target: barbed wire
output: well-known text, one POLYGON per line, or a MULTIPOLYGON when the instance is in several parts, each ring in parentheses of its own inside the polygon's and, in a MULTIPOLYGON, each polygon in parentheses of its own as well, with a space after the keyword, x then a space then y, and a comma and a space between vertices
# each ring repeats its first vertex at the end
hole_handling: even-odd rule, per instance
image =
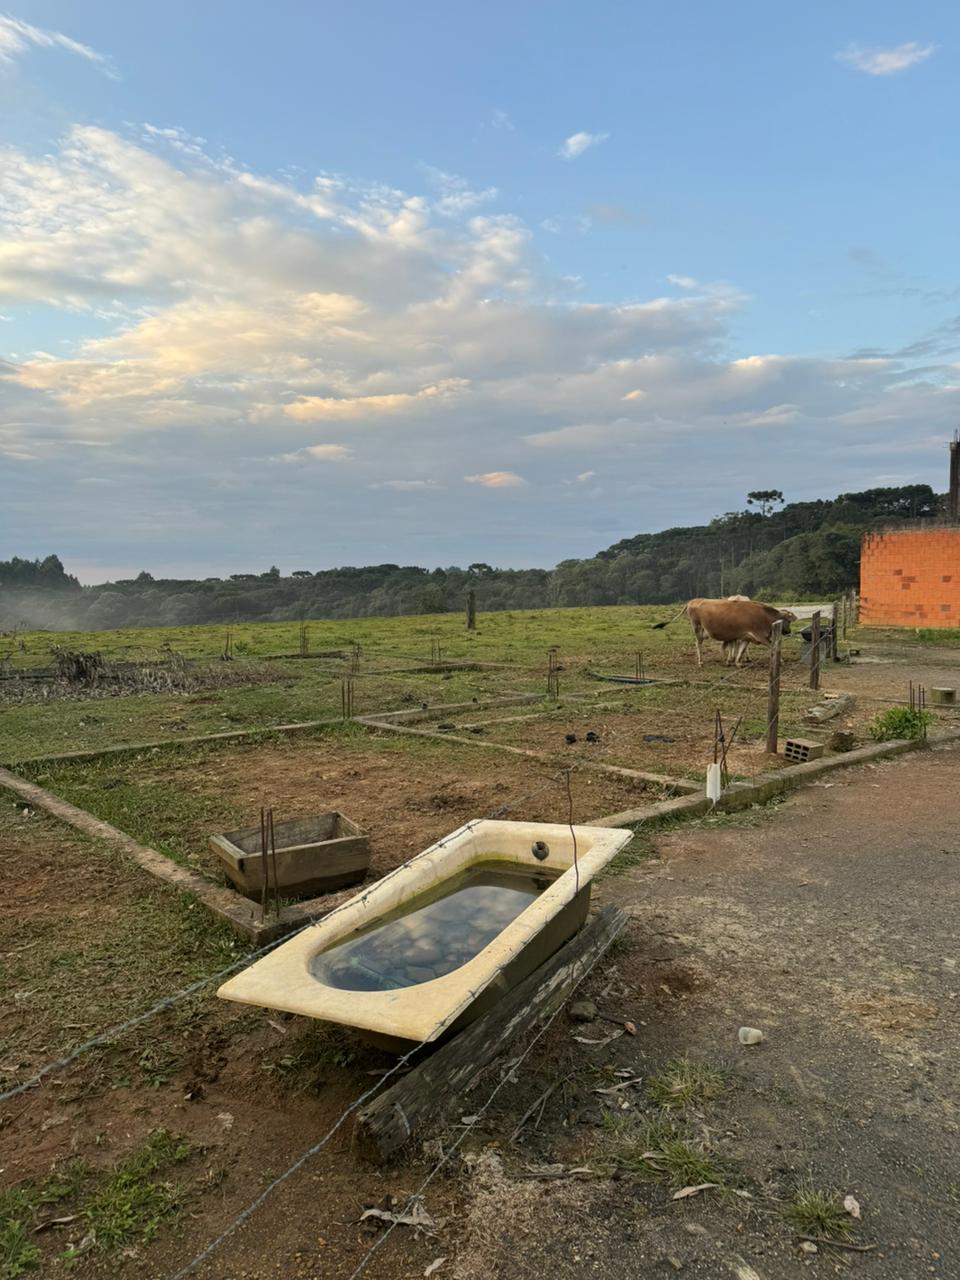
MULTIPOLYGON (((280 1186, 322 1150, 349 1117, 355 1112, 422 1049, 428 1044, 436 1041, 481 993, 471 988, 428 1037, 422 1040, 409 1049, 345 1110, 319 1141, 309 1148, 282 1173, 269 1184, 253 1202, 241 1211, 220 1235, 172 1276, 169 1280, 183 1280, 216 1251, 220 1245, 245 1223, 269 1197, 280 1186)), ((442 840, 431 846, 431 850, 440 848, 482 821, 493 820, 504 811, 530 800, 562 780, 551 777, 543 787, 495 810, 485 818, 473 820, 442 840)), ((504 973, 504 966, 497 966, 497 975, 504 973)), ((577 986, 592 968, 593 964, 578 981, 577 986)))
MULTIPOLYGON (((486 1100, 465 1125, 460 1135, 443 1154, 410 1197, 396 1218, 405 1217, 425 1190, 463 1143, 466 1137, 483 1117, 503 1087, 510 1082, 515 1070, 520 1067, 539 1041, 548 1031, 566 1003, 565 998, 536 1033, 518 1059, 514 1060, 504 1072, 486 1100)), ((357 1280, 369 1264, 375 1254, 383 1245, 400 1223, 395 1219, 387 1229, 374 1243, 347 1280, 357 1280)), ((606 952, 598 954, 585 971, 573 984, 570 991, 571 995, 583 983, 606 952)))
MULTIPOLYGON (((296 929, 252 952, 246 953, 230 964, 188 986, 161 999, 147 1009, 98 1033, 62 1056, 49 1062, 30 1078, 0 1093, 1 1104, 36 1088, 52 1073, 65 1069, 82 1056, 106 1044, 196 994, 204 988, 261 958, 279 946, 341 911, 348 903, 343 903, 329 912, 317 911, 306 922, 296 929)), ((551 777, 541 788, 501 805, 483 817, 472 820, 432 845, 428 851, 442 848, 456 837, 473 829, 481 821, 494 820, 522 804, 534 799, 558 781, 551 777)), ((400 866, 350 899, 365 901, 372 889, 400 871, 400 866)))
POLYGON ((142 1012, 95 1035, 62 1057, 50 1062, 29 1079, 0 1094, 0 1104, 36 1087, 52 1072, 64 1069, 84 1054, 107 1043, 162 1012, 168 1010, 212 983, 259 958, 316 922, 312 919, 298 929, 278 939, 251 953, 247 953, 229 965, 166 997, 142 1012))

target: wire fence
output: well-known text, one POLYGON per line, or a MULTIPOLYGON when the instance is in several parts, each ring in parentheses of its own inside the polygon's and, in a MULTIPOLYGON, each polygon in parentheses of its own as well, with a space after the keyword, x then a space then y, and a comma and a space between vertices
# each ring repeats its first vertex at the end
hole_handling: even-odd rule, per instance
MULTIPOLYGON (((86 1054, 105 1045, 195 995, 214 983, 247 966, 303 932, 332 917, 348 903, 331 911, 314 913, 307 922, 296 929, 252 952, 247 953, 223 968, 163 998, 148 1008, 98 1033, 62 1056, 49 1062, 28 1079, 0 1093, 0 1104, 22 1095, 38 1087, 52 1074, 65 1069, 86 1054)), ((465 832, 472 830, 482 821, 496 819, 536 798, 552 787, 562 783, 562 779, 551 776, 536 790, 499 806, 483 817, 471 821, 432 844, 426 852, 440 849, 465 832)), ((401 866, 351 898, 365 901, 373 888, 400 872, 401 866)))
MULTIPOLYGON (((471 991, 434 1031, 429 1040, 423 1040, 408 1051, 371 1086, 349 1105, 318 1142, 311 1146, 268 1185, 253 1202, 244 1208, 214 1240, 171 1276, 168 1280, 184 1280, 215 1253, 225 1241, 244 1225, 275 1191, 322 1150, 350 1116, 355 1112, 429 1043, 435 1042, 475 998, 478 993, 471 991)), ((549 1029, 564 1006, 564 1001, 546 1020, 517 1059, 513 1060, 485 1101, 464 1127, 458 1138, 444 1153, 408 1200, 399 1217, 404 1216, 461 1145, 467 1135, 483 1117, 501 1090, 512 1078, 514 1073, 549 1029)), ((394 1221, 373 1245, 349 1278, 353 1280, 363 1272, 399 1223, 394 1221)), ((594 959, 571 987, 571 994, 584 982, 605 952, 594 959)))
MULTIPOLYGON (((324 1148, 349 1117, 353 1114, 389 1080, 430 1043, 435 1043, 481 992, 471 989, 430 1034, 407 1051, 345 1110, 319 1141, 311 1146, 266 1187, 254 1201, 240 1212, 218 1237, 173 1275, 169 1280, 183 1280, 205 1261, 257 1211, 270 1195, 324 1148)), ((504 805, 482 819, 476 819, 431 846, 431 850, 439 849, 483 821, 493 820, 510 808, 529 801, 553 786, 565 783, 565 778, 551 777, 544 786, 509 805, 504 805)), ((514 1066, 519 1065, 559 1013, 559 1008, 550 1017, 514 1066)), ((484 1113, 509 1076, 508 1072, 478 1114, 478 1118, 484 1113)), ((575 985, 579 986, 595 965, 595 959, 575 985)), ((462 1137, 447 1153, 447 1159, 462 1141, 462 1137)), ((444 1159, 432 1172, 428 1181, 439 1171, 444 1159)), ((385 1239, 394 1229, 394 1222, 381 1239, 385 1239)), ((495 977, 504 972, 504 966, 498 966, 495 977)), ((579 888, 579 870, 576 882, 579 888)), ((574 843, 576 838, 571 827, 574 843)))

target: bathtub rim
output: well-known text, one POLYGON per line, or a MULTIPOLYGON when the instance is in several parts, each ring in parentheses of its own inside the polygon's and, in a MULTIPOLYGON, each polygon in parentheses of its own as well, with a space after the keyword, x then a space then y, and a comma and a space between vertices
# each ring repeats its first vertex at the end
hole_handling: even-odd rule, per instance
POLYGON ((570 825, 481 819, 467 822, 223 984, 216 993, 222 999, 295 1013, 417 1043, 432 1041, 449 1028, 545 928, 553 917, 580 892, 634 835, 629 829, 573 825, 579 855, 574 867, 570 825), (530 853, 531 844, 543 839, 551 849, 549 863, 564 866, 564 871, 484 948, 463 965, 436 979, 384 992, 353 991, 327 985, 309 971, 314 955, 370 925, 373 921, 476 862, 492 857, 534 869, 543 867, 530 853))

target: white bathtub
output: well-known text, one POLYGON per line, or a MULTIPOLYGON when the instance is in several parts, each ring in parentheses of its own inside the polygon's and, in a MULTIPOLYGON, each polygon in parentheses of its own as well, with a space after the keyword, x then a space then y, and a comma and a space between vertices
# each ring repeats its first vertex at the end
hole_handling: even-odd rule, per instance
POLYGON ((478 1016, 504 992, 526 977, 576 932, 586 918, 592 879, 632 837, 630 830, 549 824, 480 820, 469 823, 421 853, 221 986, 217 994, 224 999, 286 1011, 356 1028, 370 1040, 396 1048, 434 1040, 478 1016), (505 869, 513 867, 559 875, 486 945, 463 964, 440 976, 387 990, 357 990, 329 984, 313 971, 326 965, 324 953, 366 931, 381 918, 395 916, 404 904, 478 864, 493 861, 505 869), (531 849, 539 840, 549 847, 549 856, 540 862, 531 849))

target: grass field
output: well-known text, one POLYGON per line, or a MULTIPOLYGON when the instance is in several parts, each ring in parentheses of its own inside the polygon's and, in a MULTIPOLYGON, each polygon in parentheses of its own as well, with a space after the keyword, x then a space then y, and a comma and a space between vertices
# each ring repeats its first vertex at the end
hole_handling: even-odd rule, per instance
MULTIPOLYGON (((103 654, 107 662, 159 663, 199 674, 201 687, 165 693, 70 689, 9 678, 0 691, 0 761, 205 878, 223 883, 207 842, 210 833, 256 822, 260 805, 273 805, 283 818, 339 807, 371 834, 371 877, 376 878, 470 818, 493 812, 521 820, 567 819, 567 766, 575 821, 642 807, 674 792, 669 780, 701 779, 712 756, 715 711, 740 731, 728 761, 734 778, 777 767, 763 750, 767 713, 767 663, 761 650, 742 672, 724 668, 715 644, 698 671, 688 625, 651 629, 670 609, 607 608, 489 615, 468 635, 459 616, 309 623, 310 649, 361 649, 358 673, 349 659, 276 657, 299 648, 298 623, 232 626, 233 662, 221 661, 226 627, 0 637, 1 675, 50 666, 52 644, 103 654), (412 710, 431 737, 408 736, 341 720, 342 684, 352 674, 355 713, 412 710), (590 673, 633 674, 640 649, 651 685, 632 686, 596 681, 590 673), (561 668, 559 697, 546 696, 547 656, 554 645, 561 668), (333 723, 290 734, 271 732, 280 724, 318 720, 333 723), (649 771, 667 783, 625 777, 602 766, 649 771), (237 731, 246 738, 190 744, 192 736, 237 731), (50 760, 78 749, 104 753, 90 760, 50 760), (435 669, 438 644, 443 662, 491 665, 435 669), (533 699, 491 706, 495 699, 519 693, 533 699), (504 745, 536 753, 522 758, 502 751, 504 745)), ((316 1134, 332 1123, 384 1061, 348 1033, 215 1000, 212 986, 92 1052, 26 1097, 0 1138, 0 1275, 61 1274, 99 1280, 136 1255, 143 1274, 164 1275, 183 1250, 181 1231, 199 1248, 316 1134)), ((161 888, 108 843, 80 835, 0 790, 0 884, 15 907, 0 930, 0 980, 12 996, 0 1014, 0 1076, 19 1081, 71 1046, 242 957, 250 946, 213 920, 199 900, 161 888)), ((903 696, 908 679, 950 684, 950 638, 866 632, 852 640, 876 655, 873 665, 830 667, 827 685, 858 692, 858 707, 843 723, 864 739, 875 711, 903 696)), ((369 1194, 369 1175, 345 1150, 322 1166, 323 1185, 304 1193, 325 1203, 324 1238, 336 1238, 369 1194)), ((780 733, 827 737, 802 721, 813 701, 795 635, 784 642, 780 733)), ((604 878, 603 894, 658 856, 658 831, 644 826, 604 878)), ((766 809, 688 823, 691 839, 727 823, 762 826, 771 819, 766 809)), ((695 1087, 671 1060, 651 1083, 667 1093, 695 1087)), ((256 1264, 233 1256, 216 1275, 257 1274, 256 1264)), ((667 1152, 688 1158, 679 1128, 667 1152)), ((435 1251, 429 1253, 402 1274, 423 1274, 435 1251)), ((342 1246, 355 1261, 367 1241, 342 1246)), ((675 1178, 716 1179, 684 1168, 675 1178)))
MULTIPOLYGON (((428 703, 452 703, 502 694, 544 691, 549 648, 558 647, 563 693, 597 688, 587 671, 632 674, 640 650, 648 677, 696 677, 692 639, 685 619, 659 632, 649 625, 676 610, 649 607, 557 610, 481 615, 476 633, 467 633, 460 615, 308 623, 310 649, 347 649, 355 643, 361 646, 360 669, 353 688, 356 714, 428 703), (443 662, 502 663, 501 669, 426 673, 406 670, 431 664, 434 644, 439 644, 443 662)), ((294 658, 263 663, 265 656, 296 651, 300 627, 296 623, 242 624, 231 628, 234 657, 230 673, 235 680, 239 669, 250 670, 251 684, 182 693, 0 701, 0 761, 11 762, 75 750, 122 746, 237 729, 254 729, 340 715, 342 679, 351 673, 349 660, 294 658)), ((50 663, 52 645, 102 654, 106 660, 154 663, 175 654, 216 665, 220 660, 227 628, 214 626, 82 633, 24 633, 11 648, 8 669, 38 668, 50 663)), ((717 650, 703 675, 710 681, 750 683, 752 672, 728 676, 716 662, 717 650)), ((787 668, 799 642, 790 637, 784 645, 787 668)))

